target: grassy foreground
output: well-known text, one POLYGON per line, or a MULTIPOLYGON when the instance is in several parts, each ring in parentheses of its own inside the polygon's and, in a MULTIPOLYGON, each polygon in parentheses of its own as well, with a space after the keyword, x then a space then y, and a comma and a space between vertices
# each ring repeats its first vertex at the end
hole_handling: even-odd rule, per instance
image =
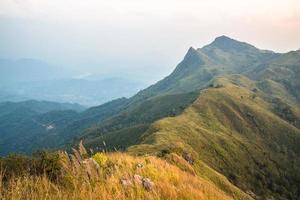
POLYGON ((48 159, 43 160, 47 163, 48 168, 41 175, 33 174, 31 169, 21 175, 16 175, 6 176, 7 171, 3 168, 0 177, 0 199, 82 199, 189 199, 206 200, 233 199, 214 184, 207 180, 196 175, 193 170, 183 158, 174 154, 172 160, 182 167, 180 168, 167 161, 153 156, 134 157, 124 153, 95 153, 92 158, 88 158, 85 149, 81 147, 79 151, 74 150, 74 154, 68 154, 64 152, 57 153, 58 157, 55 161, 48 159), (138 177, 148 178, 151 183, 151 187, 146 187, 138 177))

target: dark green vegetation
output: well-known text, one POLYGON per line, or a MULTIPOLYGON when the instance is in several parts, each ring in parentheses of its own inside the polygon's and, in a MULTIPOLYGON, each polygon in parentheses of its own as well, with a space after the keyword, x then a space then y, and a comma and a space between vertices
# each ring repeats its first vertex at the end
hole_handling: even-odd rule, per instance
POLYGON ((77 104, 59 103, 43 101, 39 101, 29 100, 31 101, 17 102, 6 102, 0 103, 0 155, 3 155, 14 152, 19 153, 29 153, 38 149, 50 147, 57 144, 47 140, 50 137, 54 130, 60 129, 63 127, 79 115, 79 112, 83 111, 85 108, 77 104))
POLYGON ((193 168, 196 173, 209 179, 217 185, 215 178, 207 174, 199 173, 207 166, 223 174, 233 183, 257 199, 271 197, 278 199, 299 199, 300 193, 300 106, 300 51, 295 51, 283 54, 258 49, 251 45, 222 36, 212 43, 200 49, 190 48, 183 60, 169 76, 132 97, 128 99, 119 99, 100 106, 91 108, 79 114, 69 115, 66 121, 46 134, 43 141, 36 141, 40 148, 50 143, 50 147, 69 147, 82 139, 87 147, 96 150, 126 150, 133 154, 153 154, 167 159, 173 153, 180 155, 191 154, 194 161, 193 168))

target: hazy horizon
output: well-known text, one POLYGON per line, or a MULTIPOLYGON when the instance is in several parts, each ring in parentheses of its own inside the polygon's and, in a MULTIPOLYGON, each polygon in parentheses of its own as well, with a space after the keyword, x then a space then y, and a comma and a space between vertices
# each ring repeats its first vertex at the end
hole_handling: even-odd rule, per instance
POLYGON ((53 0, 49 1, 39 0, 1 0, 0 5, 0 58, 16 59, 27 58, 39 59, 62 68, 74 71, 80 76, 94 74, 105 77, 121 77, 144 80, 148 82, 154 82, 169 74, 183 57, 190 46, 197 48, 212 42, 215 37, 222 35, 226 35, 232 38, 252 44, 259 48, 272 50, 278 52, 283 52, 300 49, 300 2, 296 0, 288 0, 244 1, 230 0, 225 2, 220 0, 204 1, 187 0, 161 1, 130 0, 126 1, 115 0, 111 1, 53 0))

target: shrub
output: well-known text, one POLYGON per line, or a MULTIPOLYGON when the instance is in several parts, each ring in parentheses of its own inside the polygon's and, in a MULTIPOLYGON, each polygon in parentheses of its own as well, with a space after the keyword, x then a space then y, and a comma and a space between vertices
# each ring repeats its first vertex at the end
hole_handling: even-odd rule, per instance
POLYGON ((168 149, 162 149, 158 154, 157 156, 160 157, 164 157, 166 155, 171 153, 172 152, 168 149))
POLYGON ((94 160, 98 163, 100 167, 105 168, 107 165, 108 161, 108 157, 103 153, 96 153, 93 157, 94 160))
POLYGON ((27 175, 41 176, 45 174, 51 181, 58 180, 61 175, 61 171, 62 167, 60 162, 58 153, 50 153, 45 151, 41 151, 36 153, 31 157, 26 156, 13 154, 6 157, 0 159, 0 167, 4 172, 3 181, 8 181, 12 177, 19 177, 27 175))
POLYGON ((3 177, 3 181, 6 181, 12 177, 17 177, 22 176, 30 172, 30 170, 33 166, 33 164, 34 164, 30 158, 22 155, 13 154, 6 157, 0 159, 0 167, 4 172, 3 177))
POLYGON ((58 180, 61 176, 62 164, 61 165, 59 154, 55 152, 51 153, 44 151, 42 151, 35 154, 36 160, 36 165, 34 169, 32 170, 36 170, 36 171, 38 175, 45 174, 47 175, 50 180, 54 181, 58 180))

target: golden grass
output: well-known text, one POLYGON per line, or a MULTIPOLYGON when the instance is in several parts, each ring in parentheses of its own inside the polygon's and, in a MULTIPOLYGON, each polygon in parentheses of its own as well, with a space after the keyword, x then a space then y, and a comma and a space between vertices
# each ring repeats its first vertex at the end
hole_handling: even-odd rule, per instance
MULTIPOLYGON (((10 199, 14 200, 29 199, 39 200, 44 199, 100 199, 107 200, 112 199, 116 200, 129 199, 186 199, 209 200, 223 200, 232 199, 211 183, 195 175, 189 171, 184 171, 164 160, 152 156, 136 157, 121 153, 112 153, 106 154, 100 153, 101 161, 99 166, 92 160, 83 160, 78 152, 70 156, 64 153, 60 154, 63 167, 63 175, 59 183, 53 183, 45 176, 36 177, 32 176, 28 176, 13 178, 6 183, 0 182, 0 199, 10 199), (152 190, 145 190, 141 184, 134 182, 133 177, 136 174, 149 178, 155 184, 152 190), (122 185, 120 179, 126 179, 131 181, 133 185, 122 185)), ((95 156, 95 160, 99 160, 99 156, 95 156)))

